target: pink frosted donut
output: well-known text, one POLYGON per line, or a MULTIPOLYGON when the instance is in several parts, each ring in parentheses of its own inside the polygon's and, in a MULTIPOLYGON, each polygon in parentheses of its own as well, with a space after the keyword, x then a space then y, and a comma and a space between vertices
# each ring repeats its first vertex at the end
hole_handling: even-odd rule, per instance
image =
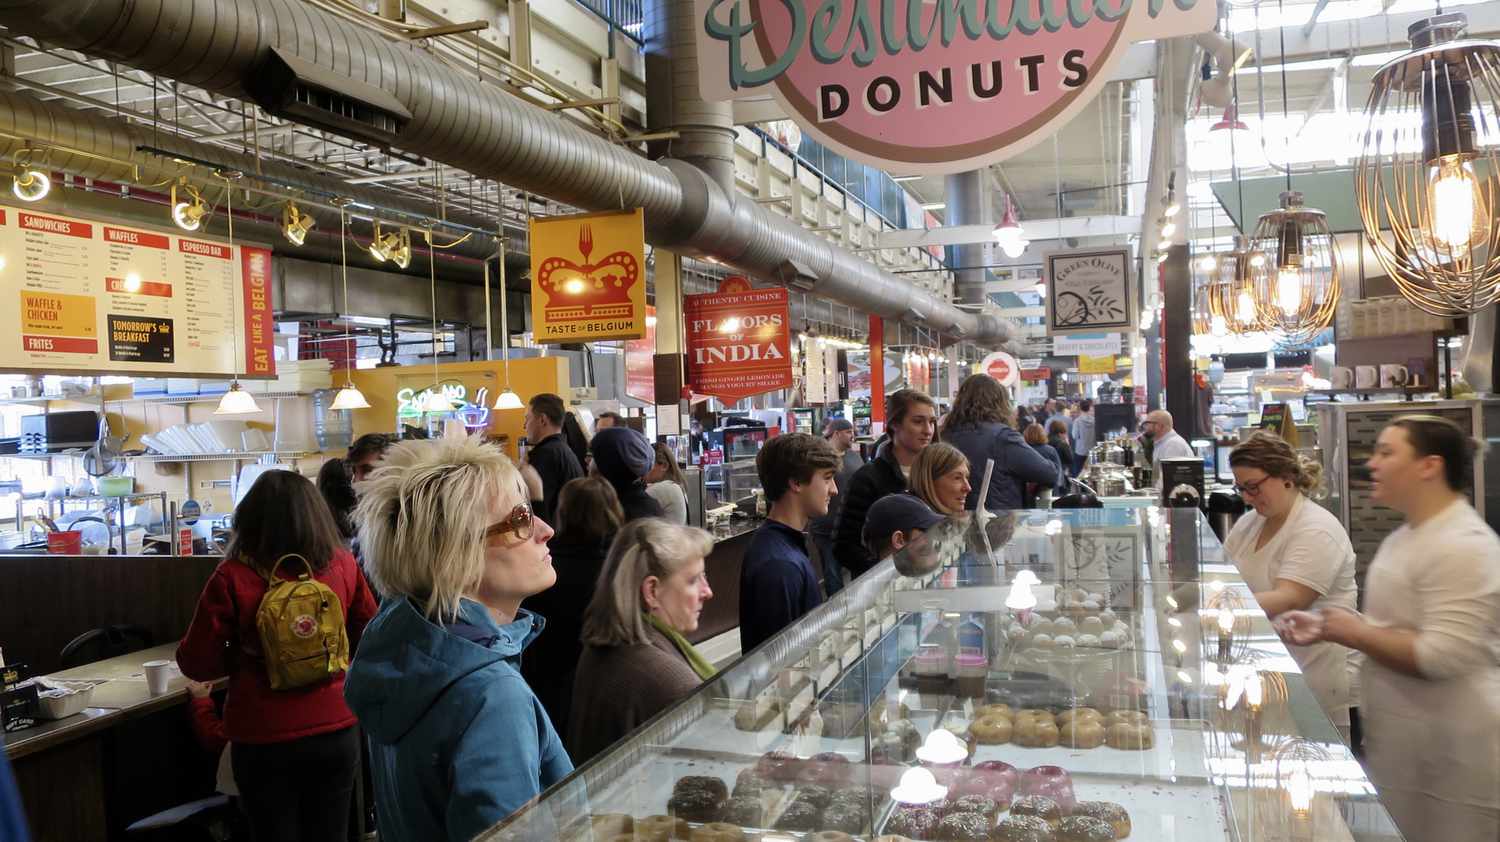
POLYGON ((1069 773, 1060 767, 1053 765, 1045 765, 1029 769, 1022 773, 1018 790, 1021 796, 1039 796, 1049 798, 1057 802, 1065 814, 1070 813, 1077 802, 1069 773))

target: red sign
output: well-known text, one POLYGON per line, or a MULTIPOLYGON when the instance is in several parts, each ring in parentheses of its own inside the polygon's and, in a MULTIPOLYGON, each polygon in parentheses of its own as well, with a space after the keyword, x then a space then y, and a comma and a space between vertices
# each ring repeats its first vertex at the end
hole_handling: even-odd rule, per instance
POLYGON ((625 348, 626 395, 650 404, 655 404, 654 360, 656 349, 656 309, 652 306, 646 306, 645 332, 643 338, 626 340, 625 348))
POLYGON ((186 254, 190 254, 227 260, 231 259, 231 250, 229 246, 216 243, 191 240, 183 238, 179 240, 179 251, 186 254))
POLYGON ((104 238, 106 242, 159 249, 169 249, 169 237, 162 235, 108 226, 104 226, 104 238))
POLYGON ((193 532, 191 528, 183 527, 178 530, 177 540, 178 544, 178 555, 186 556, 193 555, 193 532))
POLYGON ((87 239, 92 239, 92 226, 88 224, 70 220, 59 219, 20 211, 19 216, 21 228, 48 233, 62 234, 87 239))
POLYGON ((724 279, 716 293, 684 296, 684 315, 687 325, 687 374, 689 383, 694 393, 715 396, 727 402, 791 386, 793 381, 790 354, 790 321, 787 290, 783 288, 755 289, 742 276, 724 279))
POLYGON ((1022 369, 1020 375, 1022 380, 1035 382, 1037 381, 1050 380, 1052 376, 1052 371, 1049 366, 1032 369, 1022 369))
POLYGON ((28 351, 64 353, 93 354, 98 353, 98 342, 94 339, 30 335, 23 335, 23 347, 28 351))
POLYGON ((267 248, 241 247, 243 295, 243 325, 245 344, 244 374, 251 376, 275 376, 274 345, 273 341, 274 327, 271 303, 270 276, 271 253, 267 248))
POLYGON ((111 293, 145 295, 172 298, 172 286, 168 283, 149 281, 139 281, 133 282, 126 278, 105 277, 106 290, 111 293))

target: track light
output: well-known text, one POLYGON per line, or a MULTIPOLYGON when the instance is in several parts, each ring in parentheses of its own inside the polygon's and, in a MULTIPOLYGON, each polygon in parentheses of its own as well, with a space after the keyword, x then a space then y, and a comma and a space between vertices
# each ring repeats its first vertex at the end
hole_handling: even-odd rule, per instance
POLYGON ((1165 263, 1168 258, 1168 252, 1164 251, 1159 251, 1156 257, 1156 263, 1159 265, 1165 263))
POLYGON ((311 216, 300 212, 294 201, 288 200, 283 207, 282 222, 282 231, 287 240, 293 244, 299 246, 303 245, 310 229, 315 226, 316 222, 311 216))
POLYGON ((198 190, 184 180, 172 185, 170 199, 172 220, 183 230, 196 231, 201 227, 203 219, 207 214, 207 208, 198 190), (179 200, 179 185, 182 193, 187 196, 189 200, 179 200))
POLYGON ((1180 212, 1181 208, 1180 202, 1175 199, 1175 191, 1169 191, 1164 211, 1164 216, 1170 219, 1174 217, 1180 212))
POLYGON ((1165 240, 1169 239, 1176 233, 1177 227, 1176 223, 1171 221, 1163 221, 1161 227, 1161 237, 1165 240))
POLYGON ((379 262, 389 261, 403 269, 409 267, 411 259, 410 232, 405 227, 394 233, 383 233, 379 222, 375 222, 373 239, 369 247, 370 254, 379 262))
POLYGON ((18 169, 13 179, 13 194, 19 199, 30 202, 37 201, 49 194, 51 184, 49 176, 40 170, 32 169, 18 169))

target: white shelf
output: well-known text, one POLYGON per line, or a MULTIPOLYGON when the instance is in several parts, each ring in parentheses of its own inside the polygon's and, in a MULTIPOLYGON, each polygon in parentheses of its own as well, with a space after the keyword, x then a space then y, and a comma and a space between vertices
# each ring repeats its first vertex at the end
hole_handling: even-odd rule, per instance
MULTIPOLYGON (((187 404, 217 402, 221 400, 224 393, 211 394, 175 395, 171 394, 157 395, 147 395, 135 397, 129 400, 146 403, 169 404, 187 404)), ((262 398, 271 399, 309 397, 313 392, 256 392, 245 390, 256 399, 262 398)))
POLYGON ((151 454, 123 457, 129 461, 154 463, 163 462, 213 462, 246 461, 254 460, 264 456, 273 456, 278 458, 299 459, 311 455, 311 451, 248 451, 242 452, 199 454, 151 454))

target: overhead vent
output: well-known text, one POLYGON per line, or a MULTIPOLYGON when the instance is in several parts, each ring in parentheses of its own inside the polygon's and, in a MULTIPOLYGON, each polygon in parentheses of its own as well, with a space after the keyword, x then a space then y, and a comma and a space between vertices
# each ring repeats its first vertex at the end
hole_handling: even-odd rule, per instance
POLYGON ((260 69, 248 83, 250 92, 257 102, 269 112, 303 124, 371 142, 383 147, 392 145, 412 115, 394 96, 382 89, 314 64, 280 48, 273 47, 260 69))

